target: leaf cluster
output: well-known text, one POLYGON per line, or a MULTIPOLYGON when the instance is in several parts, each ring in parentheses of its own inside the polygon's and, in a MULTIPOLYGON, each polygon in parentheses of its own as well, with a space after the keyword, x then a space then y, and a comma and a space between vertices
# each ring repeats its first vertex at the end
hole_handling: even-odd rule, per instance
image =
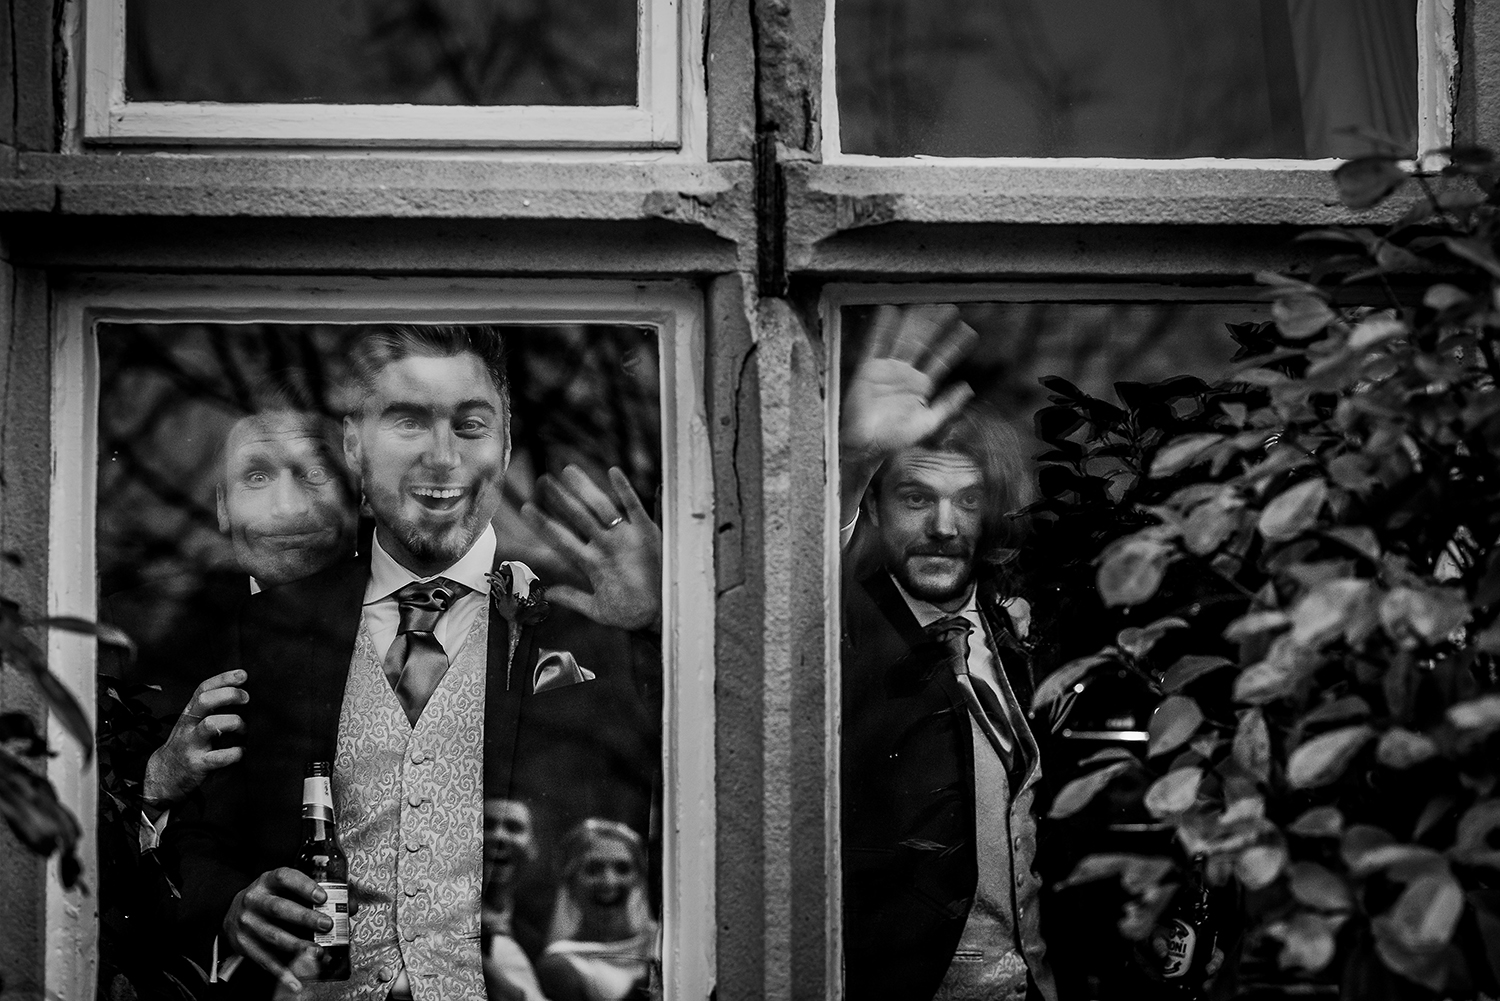
MULTIPOLYGON (((1342 976, 1347 990, 1398 977, 1400 989, 1465 998, 1500 987, 1500 401, 1495 339, 1500 327, 1500 169, 1485 150, 1451 150, 1444 171, 1417 175, 1387 157, 1351 161, 1334 174, 1346 203, 1368 206, 1408 183, 1422 187, 1424 198, 1386 231, 1350 228, 1308 234, 1333 249, 1306 280, 1263 274, 1274 322, 1230 329, 1242 348, 1235 370, 1212 385, 1183 379, 1149 387, 1117 387, 1124 410, 1051 379, 1054 405, 1038 415, 1038 433, 1050 446, 1041 475, 1043 544, 1067 538, 1065 556, 1038 561, 1079 570, 1078 552, 1092 550, 1093 591, 1103 608, 1136 611, 1149 625, 1122 630, 1039 684, 1034 709, 1054 707, 1093 672, 1123 666, 1149 679, 1157 697, 1146 760, 1106 759, 1058 791, 1052 816, 1076 813, 1124 774, 1145 771, 1138 804, 1168 829, 1213 884, 1241 887, 1247 932, 1296 977, 1342 976), (1411 274, 1436 275, 1417 296, 1397 297, 1391 278, 1411 274), (1377 303, 1351 306, 1349 289, 1361 282, 1377 303)), ((1081 860, 1070 882, 1129 875, 1133 909, 1121 928, 1142 938, 1167 902, 1161 888, 1181 879, 1176 867, 1151 858, 1095 855, 1081 860)))

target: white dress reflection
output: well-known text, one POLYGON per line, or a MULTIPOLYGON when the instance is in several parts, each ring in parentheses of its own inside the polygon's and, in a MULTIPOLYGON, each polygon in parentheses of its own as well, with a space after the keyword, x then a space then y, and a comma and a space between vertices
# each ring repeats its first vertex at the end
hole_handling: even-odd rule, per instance
POLYGON ((553 920, 551 940, 537 964, 537 974, 550 1001, 620 1001, 649 998, 657 950, 658 926, 651 914, 645 891, 646 862, 641 837, 629 827, 614 821, 591 817, 567 833, 561 845, 562 884, 553 920))

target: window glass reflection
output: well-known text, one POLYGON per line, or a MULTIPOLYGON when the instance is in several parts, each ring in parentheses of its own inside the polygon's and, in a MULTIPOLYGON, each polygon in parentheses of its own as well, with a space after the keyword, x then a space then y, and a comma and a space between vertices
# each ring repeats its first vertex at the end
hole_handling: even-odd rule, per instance
POLYGON ((127 0, 126 92, 129 100, 247 103, 418 104, 474 106, 497 105, 635 105, 637 55, 636 4, 627 0, 513 0, 500 4, 471 0, 334 0, 194 3, 189 0, 127 0))
MULTIPOLYGON (((1078 693, 1062 722, 1030 712, 1037 682, 1068 659, 1099 647, 1107 617, 1089 603, 1093 575, 1067 580, 1055 559, 1059 532, 1044 537, 1048 498, 1058 491, 1036 467, 1052 388, 1037 379, 1057 376, 1111 406, 1151 398, 1138 384, 1220 375, 1237 348, 1225 324, 1265 320, 1268 310, 1254 304, 1078 302, 858 307, 843 310, 840 482, 842 564, 840 774, 845 996, 851 1000, 1155 996, 1165 989, 1147 954, 1137 958, 1116 934, 1117 901, 1051 891, 1089 851, 1171 852, 1170 837, 1144 832, 1133 817, 1091 815, 1086 824, 1050 822, 1039 814, 1091 754, 1144 755, 1145 716, 1132 714, 1149 694, 1101 672, 1096 691, 1078 693)), ((1087 532, 1082 518, 1067 523, 1066 532, 1087 532)), ((1190 387, 1173 405, 1192 406, 1190 387)))
MULTIPOLYGON (((655 331, 627 326, 500 327, 109 324, 100 327, 98 559, 102 615, 138 641, 135 660, 101 654, 99 685, 101 988, 109 996, 176 997, 174 981, 199 991, 212 972, 268 988, 273 975, 313 981, 331 971, 241 919, 266 892, 316 922, 316 900, 274 873, 296 866, 309 769, 321 765, 348 868, 350 977, 400 999, 419 981, 442 996, 629 998, 658 986, 661 899, 660 408, 655 331)), ((320 930, 280 909, 278 926, 300 941, 320 930)))
POLYGON ((839 0, 836 13, 838 98, 843 152, 878 155, 1324 158, 1355 156, 1368 151, 1414 153, 1417 124, 1416 0, 1265 0, 1243 3, 1190 0, 1014 0, 982 5, 948 0, 839 0))

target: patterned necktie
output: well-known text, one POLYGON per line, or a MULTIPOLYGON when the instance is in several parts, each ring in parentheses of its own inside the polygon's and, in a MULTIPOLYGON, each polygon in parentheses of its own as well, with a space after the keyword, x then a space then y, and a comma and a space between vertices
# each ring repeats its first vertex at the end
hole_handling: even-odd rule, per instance
POLYGON ((448 657, 434 635, 437 622, 453 603, 472 589, 442 577, 429 582, 413 582, 396 592, 400 617, 396 638, 389 649, 383 667, 411 725, 415 726, 423 710, 449 667, 448 657))
POLYGON ((952 670, 958 680, 974 725, 988 740, 1009 773, 1016 765, 1016 747, 1006 715, 995 692, 984 679, 971 676, 968 667, 968 645, 972 622, 963 615, 951 615, 928 624, 924 631, 946 648, 952 670))

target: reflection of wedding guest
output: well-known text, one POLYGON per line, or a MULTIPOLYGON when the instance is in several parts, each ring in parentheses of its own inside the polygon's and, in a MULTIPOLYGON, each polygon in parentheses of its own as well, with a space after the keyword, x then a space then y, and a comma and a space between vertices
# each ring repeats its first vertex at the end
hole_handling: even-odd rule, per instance
POLYGON ((628 826, 608 819, 590 818, 569 832, 560 847, 562 888, 553 922, 554 934, 537 965, 538 975, 550 1001, 620 1001, 648 997, 652 971, 657 955, 657 924, 651 916, 645 890, 645 857, 641 837, 628 826))
POLYGON ((873 323, 872 342, 846 393, 841 431, 841 503, 850 532, 857 513, 874 542, 875 566, 862 568, 847 558, 843 594, 842 813, 846 998, 902 1001, 1057 998, 1038 924, 1040 881, 1032 869, 1037 846, 1032 803, 1040 772, 1037 744, 1026 718, 1033 687, 1030 658, 1023 642, 1026 617, 995 560, 1016 532, 1004 514, 1025 505, 1030 488, 1027 467, 1013 433, 967 403, 967 386, 938 392, 943 376, 976 337, 951 307, 882 308, 873 323))
POLYGON ((524 802, 491 797, 484 804, 484 886, 481 915, 484 977, 489 1001, 545 1001, 530 960, 515 939, 512 928, 516 889, 522 869, 536 858, 530 810, 524 802))
MULTIPOLYGON (((350 867, 352 980, 316 988, 328 997, 475 997, 484 989, 480 934, 483 863, 477 837, 485 798, 512 798, 565 823, 584 815, 583 803, 608 802, 645 824, 659 751, 659 712, 636 708, 634 676, 661 664, 655 643, 544 606, 530 590, 531 572, 498 552, 493 527, 509 452, 509 395, 501 337, 492 327, 400 327, 369 328, 356 342, 351 356, 361 401, 345 423, 345 451, 375 518, 370 557, 347 561, 311 578, 268 590, 241 610, 236 651, 257 697, 247 705, 245 756, 206 782, 194 813, 167 829, 180 845, 183 878, 182 929, 192 953, 255 993, 272 987, 253 968, 259 967, 293 990, 302 987, 288 967, 309 951, 311 934, 332 926, 316 909, 325 893, 297 869, 301 777, 307 761, 332 760, 334 805, 350 867)), ((590 546, 638 516, 639 504, 594 512, 590 546)))
MULTIPOLYGON (((160 686, 160 692, 140 697, 152 714, 177 718, 164 744, 157 746, 128 729, 102 749, 117 780, 105 791, 121 797, 119 830, 104 831, 101 852, 105 961, 146 971, 161 965, 158 911, 148 902, 172 889, 161 885, 153 854, 173 806, 197 789, 207 774, 238 759, 241 749, 216 745, 243 726, 237 709, 247 699, 241 670, 222 671, 216 655, 224 622, 257 589, 312 574, 347 556, 354 547, 356 512, 342 463, 338 425, 280 389, 257 393, 258 408, 234 421, 216 453, 216 504, 220 529, 228 537, 237 568, 164 579, 110 596, 101 603, 101 617, 136 637, 138 658, 102 657, 100 671, 129 683, 160 686)), ((101 718, 113 712, 111 703, 101 702, 101 718)))

